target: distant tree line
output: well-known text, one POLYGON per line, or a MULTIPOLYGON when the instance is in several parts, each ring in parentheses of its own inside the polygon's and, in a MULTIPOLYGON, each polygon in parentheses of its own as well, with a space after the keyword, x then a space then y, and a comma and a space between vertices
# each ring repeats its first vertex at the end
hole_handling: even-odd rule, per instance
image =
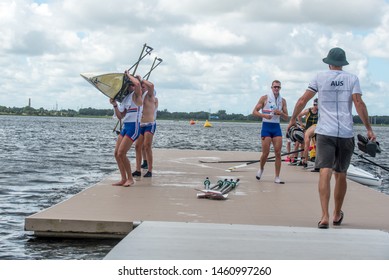
POLYGON ((41 116, 61 116, 68 117, 91 116, 97 116, 101 117, 108 116, 113 116, 113 109, 103 109, 83 108, 78 110, 78 111, 70 109, 53 110, 49 110, 42 108, 36 109, 32 107, 28 106, 20 108, 14 107, 10 107, 0 106, 0 114, 15 115, 41 116))
POLYGON ((244 116, 246 115, 233 113, 228 115, 225 110, 220 110, 216 113, 210 113, 202 111, 198 112, 189 112, 191 113, 183 112, 168 112, 165 108, 165 110, 156 112, 159 119, 174 120, 204 120, 208 119, 208 120, 212 119, 224 121, 248 121, 259 120, 252 115, 244 116))
MULTIPOLYGON (((188 113, 184 112, 168 112, 166 109, 162 111, 158 111, 158 115, 157 115, 159 119, 174 120, 199 120, 214 119, 222 121, 257 121, 261 118, 256 117, 251 114, 246 116, 242 114, 237 114, 233 113, 228 115, 225 110, 220 110, 216 113, 210 113, 202 111, 198 112, 192 112, 188 113)), ((372 124, 378 124, 389 125, 389 116, 371 116, 370 120, 372 124)), ((352 117, 355 124, 362 124, 362 122, 358 115, 352 117)), ((288 122, 286 121, 280 120, 283 122, 288 122)))
MULTIPOLYGON (((53 116, 76 117, 90 116, 97 117, 109 117, 113 115, 113 109, 104 109, 84 108, 77 110, 79 111, 69 109, 65 110, 48 110, 43 108, 35 109, 32 107, 28 106, 20 108, 14 107, 6 107, 0 105, 0 114, 5 115, 18 115, 41 116, 53 116)), ((216 113, 212 113, 202 111, 196 112, 169 112, 165 109, 157 112, 158 119, 171 120, 206 120, 233 121, 258 121, 259 119, 251 114, 246 116, 242 114, 227 114, 226 110, 220 110, 216 113)), ((389 125, 389 116, 371 116, 370 120, 372 124, 385 125, 389 125)), ((354 123, 358 124, 362 124, 362 122, 358 116, 353 116, 354 123)))

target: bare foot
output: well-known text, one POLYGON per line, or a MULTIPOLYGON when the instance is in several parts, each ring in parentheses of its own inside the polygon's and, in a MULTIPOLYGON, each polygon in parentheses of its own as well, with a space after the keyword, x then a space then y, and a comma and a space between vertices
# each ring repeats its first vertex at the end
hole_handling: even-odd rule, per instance
POLYGON ((126 182, 126 180, 122 180, 116 183, 113 183, 112 186, 123 186, 126 182))
POLYGON ((127 180, 123 185, 123 187, 129 187, 135 184, 135 181, 133 180, 127 180))

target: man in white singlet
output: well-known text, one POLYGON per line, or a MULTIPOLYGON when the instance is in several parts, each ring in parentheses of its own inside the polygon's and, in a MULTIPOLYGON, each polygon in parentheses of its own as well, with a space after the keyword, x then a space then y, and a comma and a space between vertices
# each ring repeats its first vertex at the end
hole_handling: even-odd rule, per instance
POLYGON ((128 89, 131 93, 127 95, 119 105, 114 99, 110 99, 110 103, 113 105, 115 114, 119 119, 123 119, 123 128, 118 137, 115 148, 115 156, 121 176, 121 180, 118 182, 113 184, 113 186, 121 186, 128 187, 134 184, 135 182, 132 175, 130 162, 127 156, 127 153, 139 135, 140 125, 140 121, 142 113, 142 98, 141 77, 137 76, 136 78, 125 71, 125 75, 129 78, 131 84, 128 89))
POLYGON ((343 202, 346 194, 347 186, 346 176, 347 172, 355 146, 354 140, 352 106, 353 103, 355 108, 367 131, 367 135, 370 140, 375 141, 376 137, 371 127, 366 106, 362 98, 362 92, 360 87, 359 80, 357 76, 342 70, 343 66, 348 65, 345 52, 340 48, 334 48, 329 51, 327 57, 323 58, 323 62, 329 65, 329 70, 318 73, 310 83, 303 96, 299 98, 295 106, 288 128, 295 124, 297 116, 304 108, 309 100, 318 94, 318 102, 319 116, 316 128, 316 167, 320 169, 320 175, 318 184, 320 200, 322 211, 322 216, 317 226, 324 229, 329 227, 330 218, 329 209, 330 191, 331 193, 330 183, 333 171, 335 171, 334 207, 332 224, 335 226, 341 225, 344 215, 342 208, 343 202))
POLYGON ((286 100, 280 96, 281 82, 277 80, 274 80, 271 86, 272 92, 261 97, 253 110, 252 114, 262 118, 261 140, 262 142, 262 152, 260 160, 260 167, 256 175, 257 180, 260 180, 263 173, 265 164, 267 160, 270 150, 270 145, 273 144, 275 156, 275 183, 280 184, 285 183, 280 179, 281 161, 282 133, 280 123, 280 117, 288 121, 288 114, 286 100))

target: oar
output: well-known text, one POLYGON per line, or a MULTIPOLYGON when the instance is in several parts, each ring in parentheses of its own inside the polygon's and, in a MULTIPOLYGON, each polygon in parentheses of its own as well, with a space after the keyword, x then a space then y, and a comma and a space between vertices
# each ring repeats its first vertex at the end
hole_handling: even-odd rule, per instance
POLYGON ((366 158, 362 155, 359 154, 355 152, 353 152, 354 154, 363 159, 374 165, 379 167, 387 171, 389 171, 389 168, 388 168, 376 163, 375 162, 370 160, 366 158))
MULTIPOLYGON (((218 161, 205 161, 199 160, 199 163, 236 163, 245 162, 243 163, 252 162, 258 162, 258 160, 234 160, 218 161)), ((274 159, 268 159, 267 162, 273 162, 276 160, 274 159)), ((284 161, 286 160, 281 160, 284 161)))
MULTIPOLYGON (((261 161, 259 160, 255 160, 257 161, 253 161, 247 162, 244 164, 231 167, 224 171, 231 172, 236 169, 248 166, 248 165, 253 164, 261 161)), ((281 154, 281 156, 283 156, 300 152, 304 151, 304 149, 299 149, 301 150, 298 150, 286 153, 281 154)), ((268 160, 276 158, 276 156, 271 156, 273 157, 269 157, 268 160)))
POLYGON ((258 160, 229 160, 213 161, 207 161, 199 160, 200 163, 235 163, 246 162, 244 163, 249 162, 255 162, 258 160))
MULTIPOLYGON (((218 161, 207 161, 199 160, 200 163, 238 163, 245 162, 243 163, 252 162, 258 162, 258 160, 228 160, 222 161, 224 160, 218 161)), ((270 162, 274 162, 276 160, 274 159, 269 159, 266 161, 270 162)))

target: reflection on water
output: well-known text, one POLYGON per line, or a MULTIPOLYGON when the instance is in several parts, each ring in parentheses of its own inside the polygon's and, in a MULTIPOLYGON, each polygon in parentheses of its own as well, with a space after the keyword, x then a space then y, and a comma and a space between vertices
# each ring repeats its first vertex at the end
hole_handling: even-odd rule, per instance
MULTIPOLYGON (((24 231, 24 218, 60 202, 65 199, 100 181, 117 169, 113 154, 116 137, 112 131, 117 121, 109 119, 65 118, 0 116, 0 228, 0 259, 102 259, 119 240, 49 239, 39 239, 24 231)), ((154 148, 164 148, 236 151, 260 151, 259 138, 259 124, 227 123, 213 123, 213 128, 205 128, 200 124, 192 125, 183 121, 159 121, 154 143, 154 148)), ((389 147, 389 127, 376 127, 375 131, 382 147, 389 147)), ((377 168, 355 158, 357 165, 371 172, 376 172, 377 168)), ((389 176, 385 172, 383 186, 378 190, 389 194, 389 176)), ((385 151, 374 160, 382 164, 387 163, 388 152, 385 151)), ((134 158, 134 153, 131 149, 129 156, 134 158)), ((361 132, 364 128, 358 127, 356 132, 361 132)))

